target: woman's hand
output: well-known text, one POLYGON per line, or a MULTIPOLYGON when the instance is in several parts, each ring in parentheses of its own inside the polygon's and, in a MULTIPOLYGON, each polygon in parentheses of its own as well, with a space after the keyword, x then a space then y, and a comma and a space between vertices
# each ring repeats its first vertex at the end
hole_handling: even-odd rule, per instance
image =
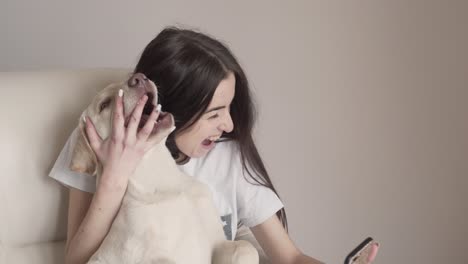
POLYGON ((377 255, 379 248, 379 243, 375 242, 374 242, 371 247, 370 249, 370 253, 366 261, 368 262, 366 263, 372 263, 375 259, 377 255))
MULTIPOLYGON (((304 254, 298 249, 289 236, 276 215, 275 214, 262 223, 251 228, 251 230, 259 244, 266 254, 272 263, 282 263, 323 264, 320 261, 304 254)), ((364 263, 369 264, 373 262, 376 256, 379 247, 378 243, 374 243, 370 249, 369 258, 359 263, 364 263)))
POLYGON ((155 143, 147 140, 153 130, 156 121, 159 115, 159 110, 155 107, 145 124, 139 131, 138 127, 144 106, 149 97, 145 96, 141 97, 132 113, 127 127, 125 127, 125 117, 123 111, 123 90, 120 90, 115 99, 111 134, 106 140, 102 140, 90 118, 86 118, 86 132, 92 148, 103 167, 103 172, 100 181, 108 183, 122 185, 126 186, 129 178, 134 172, 136 168, 143 156, 155 143))

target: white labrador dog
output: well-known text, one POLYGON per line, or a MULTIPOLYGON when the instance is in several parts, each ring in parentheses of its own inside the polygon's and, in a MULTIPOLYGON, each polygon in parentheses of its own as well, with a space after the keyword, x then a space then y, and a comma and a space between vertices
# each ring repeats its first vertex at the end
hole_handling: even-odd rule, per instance
MULTIPOLYGON (((165 145, 166 139, 175 123, 171 114, 162 112, 151 136, 160 141, 144 157, 130 180, 119 211, 108 233, 97 252, 93 255, 88 263, 127 263, 152 263, 156 264, 177 263, 206 264, 210 263, 221 264, 239 263, 246 264, 259 262, 258 251, 247 241, 226 241, 221 221, 213 202, 209 188, 192 177, 186 175, 179 170, 165 145)), ((124 115, 127 122, 139 99, 146 93, 149 97, 144 109, 140 126, 145 122, 158 100, 157 87, 142 74, 135 74, 126 82, 109 85, 98 94, 83 114, 92 120, 99 135, 105 140, 111 133, 114 99, 120 88, 124 90, 124 115)), ((80 120, 79 127, 80 135, 75 146, 70 168, 75 171, 83 172, 96 176, 98 185, 101 168, 87 138, 83 121, 80 120)))

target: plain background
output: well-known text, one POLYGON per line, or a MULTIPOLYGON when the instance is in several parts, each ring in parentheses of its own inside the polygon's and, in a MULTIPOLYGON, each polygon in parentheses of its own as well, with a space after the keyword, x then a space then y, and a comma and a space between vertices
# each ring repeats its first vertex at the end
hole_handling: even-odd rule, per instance
POLYGON ((47 1, 1 0, 0 5, 0 71, 12 71, 86 68, 102 67, 132 68, 143 48, 164 26, 178 25, 203 31, 221 40, 231 48, 246 71, 257 99, 259 111, 259 121, 255 131, 258 146, 273 180, 286 206, 292 238, 305 253, 328 263, 341 263, 348 251, 370 234, 383 244, 376 263, 468 263, 468 1, 165 1, 47 1))

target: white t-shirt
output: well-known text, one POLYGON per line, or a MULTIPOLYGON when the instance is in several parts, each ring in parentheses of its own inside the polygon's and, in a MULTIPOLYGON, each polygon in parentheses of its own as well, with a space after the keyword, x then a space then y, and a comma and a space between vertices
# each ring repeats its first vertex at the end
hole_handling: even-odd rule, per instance
MULTIPOLYGON (((283 204, 275 193, 267 187, 250 184, 252 181, 245 171, 248 182, 244 176, 244 172, 241 161, 240 152, 237 145, 234 141, 219 142, 208 154, 200 158, 192 158, 188 163, 178 166, 180 170, 208 185, 213 194, 215 204, 224 225, 224 231, 227 239, 233 240, 237 231, 238 221, 248 227, 252 227, 262 223, 283 207, 283 204)), ((71 158, 72 147, 75 143, 78 131, 74 130, 61 152, 49 175, 50 176, 66 186, 71 187, 87 192, 94 193, 96 190, 96 179, 92 176, 71 171, 68 166, 70 162, 71 158)))

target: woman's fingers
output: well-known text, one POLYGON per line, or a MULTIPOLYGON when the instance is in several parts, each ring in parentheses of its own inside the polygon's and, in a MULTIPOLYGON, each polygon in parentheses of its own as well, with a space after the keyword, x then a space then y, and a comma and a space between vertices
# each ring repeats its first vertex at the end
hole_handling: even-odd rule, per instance
POLYGON ((140 121, 141 117, 145 104, 148 99, 148 95, 144 95, 144 96, 140 98, 138 102, 131 115, 130 120, 128 124, 127 131, 127 138, 128 140, 130 136, 132 140, 136 138, 136 134, 140 121))
POLYGON ((367 260, 369 262, 367 263, 372 263, 375 259, 378 252, 379 247, 379 243, 375 242, 372 246, 370 253, 367 260))
POLYGON ((100 147, 102 142, 102 140, 98 133, 97 132, 95 127, 91 119, 84 116, 83 117, 85 124, 85 128, 88 139, 93 150, 96 153, 100 147))
POLYGON ((124 122, 125 122, 124 118, 123 103, 123 91, 121 88, 116 96, 114 108, 113 120, 112 124, 112 136, 114 140, 123 138, 125 133, 124 126, 124 122))
POLYGON ((156 106, 155 106, 153 110, 147 120, 144 126, 139 131, 137 136, 138 140, 145 141, 147 140, 149 136, 152 132, 155 125, 156 125, 156 121, 159 116, 161 107, 160 105, 156 106))

